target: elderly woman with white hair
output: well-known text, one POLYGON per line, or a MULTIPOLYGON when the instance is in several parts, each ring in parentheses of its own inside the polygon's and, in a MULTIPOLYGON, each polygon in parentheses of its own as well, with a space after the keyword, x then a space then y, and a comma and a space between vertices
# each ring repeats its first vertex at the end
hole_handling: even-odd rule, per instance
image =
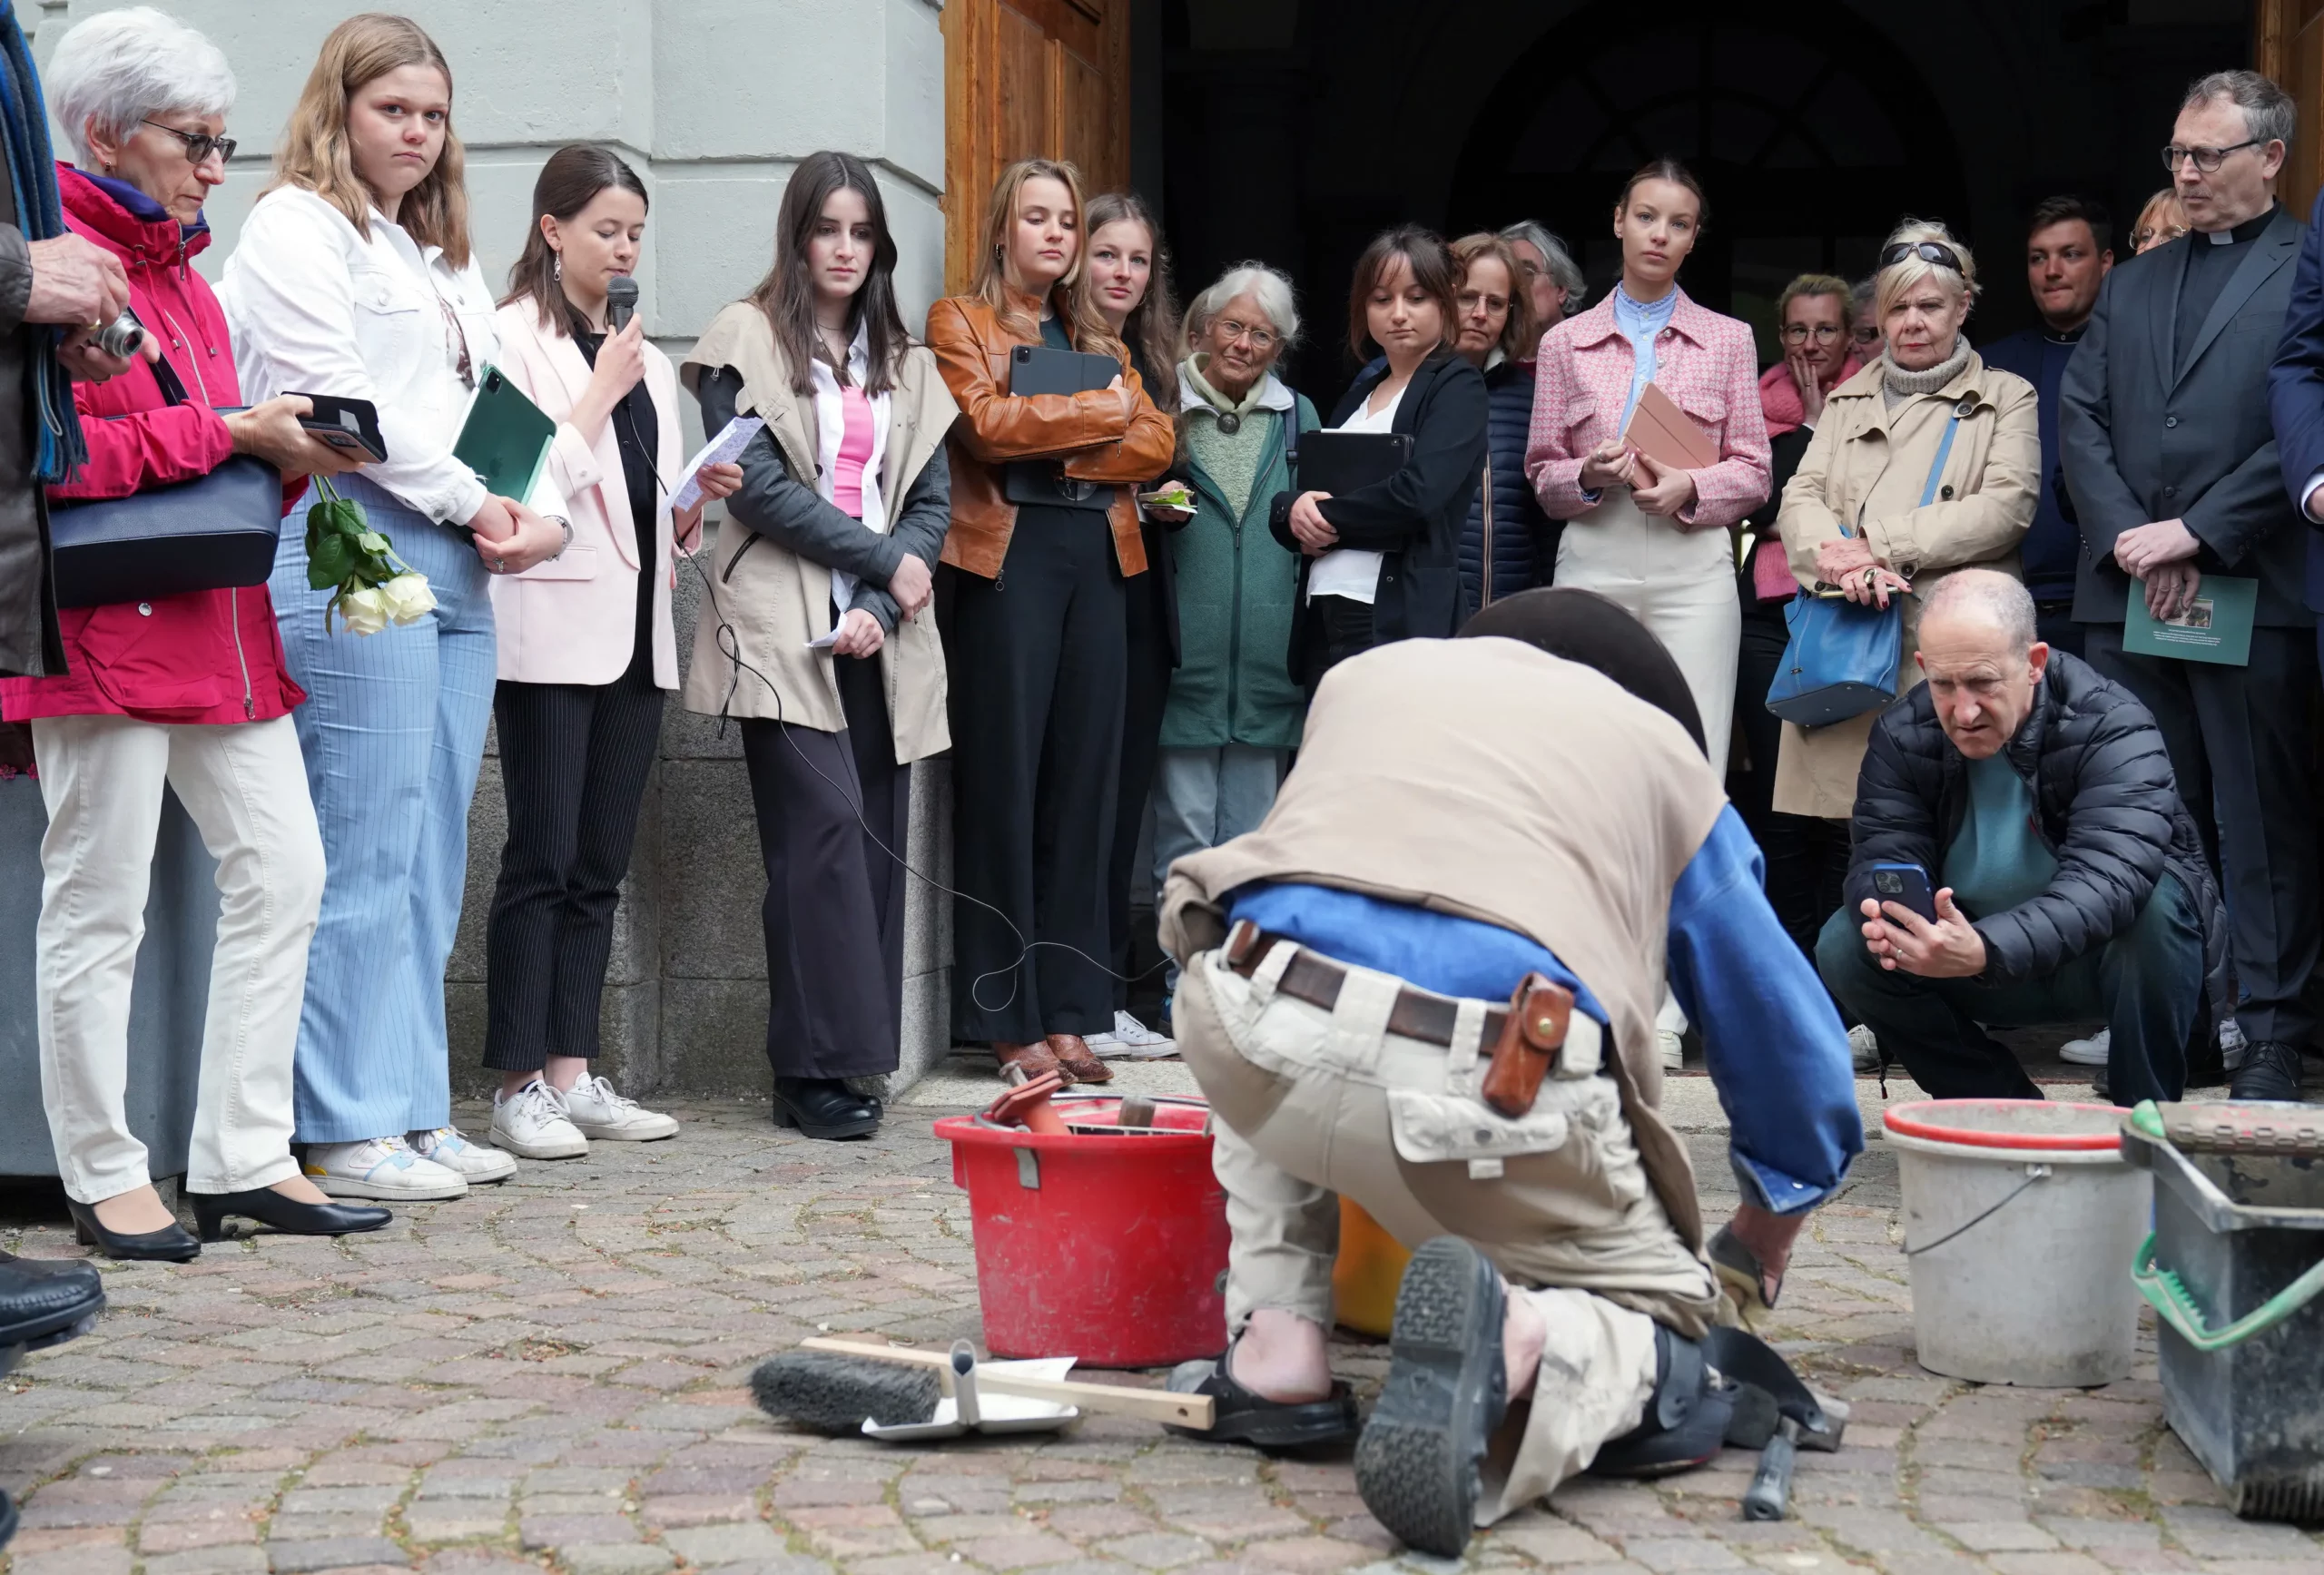
MULTIPOLYGON (((1962 333, 1978 290, 1972 252, 1941 223, 1909 221, 1891 235, 1879 255, 1873 306, 1886 350, 1831 391, 1806 453, 1784 492, 1777 525, 1796 579, 1808 590, 1836 588, 1856 604, 1900 608, 1903 638, 1898 693, 1916 684, 1917 600, 1949 572, 1973 567, 2018 573, 2018 546, 2034 519, 2041 469, 2037 393, 2024 379, 1987 366, 1962 333)), ((1772 806, 1779 812, 1846 820, 1854 811, 1859 769, 1876 711, 1814 729, 1784 724, 1772 806)))
MULTIPOLYGON (((1544 333, 1564 319, 1579 312, 1588 299, 1588 287, 1584 275, 1561 239, 1538 221, 1524 220, 1507 226, 1499 235, 1514 251, 1531 305, 1531 322, 1536 333, 1544 333)), ((1525 359, 1531 360, 1534 347, 1528 347, 1525 359)))
POLYGON ((1154 796, 1156 877, 1158 886, 1175 860, 1253 830, 1265 815, 1302 730, 1306 696, 1288 668, 1299 560, 1268 529, 1272 498, 1291 488, 1288 456, 1298 436, 1320 424, 1312 403, 1285 386, 1272 369, 1300 332, 1291 284, 1282 273, 1256 262, 1232 268, 1191 302, 1185 320, 1186 358, 1179 366, 1178 453, 1193 499, 1190 517, 1171 536, 1183 652, 1166 704, 1154 796))
MULTIPOLYGON (((0 681, 0 717, 30 723, 49 824, 43 842, 44 890, 36 941, 41 1093, 79 1239, 116 1258, 185 1260, 201 1250, 158 1198, 125 1110, 132 985, 165 785, 174 790, 218 863, 219 910, 186 1186, 204 1240, 234 1214, 299 1234, 334 1235, 383 1226, 388 1210, 333 1204, 301 1175, 292 1157, 292 1067, 309 947, 325 881, 324 855, 290 712, 306 695, 289 675, 264 581, 62 610, 65 673, 0 681)), ((202 202, 226 177, 234 81, 220 51, 201 34, 148 6, 101 13, 65 33, 47 68, 48 100, 81 161, 56 172, 66 225, 123 262, 133 311, 152 330, 158 355, 106 381, 74 385, 89 456, 53 499, 115 499, 206 477, 239 456, 252 456, 290 477, 344 469, 336 451, 301 430, 306 399, 282 396, 243 409, 224 316, 205 279, 188 265, 210 241, 202 202)))

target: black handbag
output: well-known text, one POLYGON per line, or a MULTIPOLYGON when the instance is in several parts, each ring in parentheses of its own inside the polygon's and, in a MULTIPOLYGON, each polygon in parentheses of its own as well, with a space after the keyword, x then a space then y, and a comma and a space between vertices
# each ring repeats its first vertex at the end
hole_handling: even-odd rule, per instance
MULTIPOLYGON (((50 531, 57 605, 65 608, 158 599, 193 592, 258 586, 272 572, 283 516, 282 477, 274 465, 238 454, 205 476, 111 499, 50 498, 50 531)), ((169 405, 186 403, 185 389, 164 360, 152 366, 169 405)))

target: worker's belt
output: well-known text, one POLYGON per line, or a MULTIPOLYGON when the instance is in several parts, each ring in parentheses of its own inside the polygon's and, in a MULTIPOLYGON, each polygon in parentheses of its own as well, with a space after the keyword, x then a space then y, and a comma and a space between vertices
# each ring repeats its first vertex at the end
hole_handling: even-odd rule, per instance
MULTIPOLYGON (((1529 1111, 1555 1053, 1565 1042, 1573 1002, 1573 992, 1534 972, 1521 982, 1509 1005, 1489 1007, 1483 1016, 1480 1048, 1492 1061, 1481 1091, 1485 1101, 1512 1118, 1529 1111)), ((1275 991, 1332 1011, 1348 974, 1347 968, 1288 938, 1261 930, 1254 922, 1242 919, 1231 928, 1222 955, 1229 969, 1251 979, 1276 944, 1298 947, 1275 982, 1275 991)), ((1407 985, 1398 991, 1386 1024, 1389 1033, 1451 1048, 1454 1044, 1460 1001, 1407 985)))

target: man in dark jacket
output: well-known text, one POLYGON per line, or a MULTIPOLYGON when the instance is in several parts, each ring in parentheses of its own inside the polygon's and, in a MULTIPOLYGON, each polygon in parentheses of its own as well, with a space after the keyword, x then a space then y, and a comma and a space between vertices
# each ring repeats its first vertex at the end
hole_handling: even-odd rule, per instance
POLYGON ((2178 1098, 2185 1087, 2187 1041, 2202 1000, 2216 894, 2194 826, 2179 801, 2165 745, 2152 716, 2129 692, 2035 639, 2035 604, 2019 581, 1992 571, 1961 571, 1937 586, 1921 617, 1919 660, 1927 682, 1886 711, 1874 730, 1860 777, 1846 904, 1820 934, 1817 960, 1828 989, 1870 1027, 1923 1088, 1936 1098, 2042 1098, 2037 1088, 1984 1028, 2106 1019, 2112 1031, 2107 1085, 2117 1102, 2178 1098), (1897 866, 1917 871, 1935 890, 1934 922, 1894 899, 1897 866))

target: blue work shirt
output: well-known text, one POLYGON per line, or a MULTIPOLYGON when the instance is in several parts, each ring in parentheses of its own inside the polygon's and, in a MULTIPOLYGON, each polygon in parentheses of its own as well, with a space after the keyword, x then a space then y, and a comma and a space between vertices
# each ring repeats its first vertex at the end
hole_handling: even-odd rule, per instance
MULTIPOLYGON (((1669 979, 1679 1003, 1703 1035, 1710 1075, 1730 1124, 1730 1159, 1744 1198, 1781 1215, 1810 1208, 1835 1192, 1864 1143, 1848 1042, 1829 996, 1767 902, 1759 849, 1732 806, 1725 809, 1672 890, 1667 939, 1669 979)), ((1604 1007, 1553 953, 1521 933, 1492 924, 1324 886, 1285 882, 1246 886, 1230 897, 1230 914, 1344 962, 1384 972, 1443 995, 1506 1001, 1527 973, 1536 971, 1574 991, 1577 1008, 1605 1026, 1604 1007)))

